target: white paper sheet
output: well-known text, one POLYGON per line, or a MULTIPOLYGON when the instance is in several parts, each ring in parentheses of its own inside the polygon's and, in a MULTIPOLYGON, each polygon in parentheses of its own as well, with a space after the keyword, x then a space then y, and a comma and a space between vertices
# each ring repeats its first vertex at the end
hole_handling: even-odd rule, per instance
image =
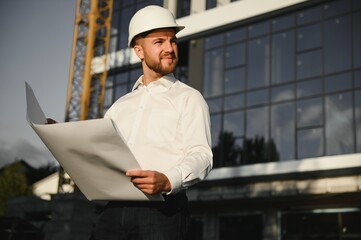
POLYGON ((141 169, 135 158, 113 123, 111 119, 100 119, 52 124, 45 124, 47 121, 45 115, 40 106, 31 87, 26 82, 27 119, 34 130, 81 191, 89 200, 103 200, 160 201, 164 200, 161 194, 155 195, 146 195, 138 189, 130 182, 129 177, 125 176, 126 171, 132 169, 141 169))

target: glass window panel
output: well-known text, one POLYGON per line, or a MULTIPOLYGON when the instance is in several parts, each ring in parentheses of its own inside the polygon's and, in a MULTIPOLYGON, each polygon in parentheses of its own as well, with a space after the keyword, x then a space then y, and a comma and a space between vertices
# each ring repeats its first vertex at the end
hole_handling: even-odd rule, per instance
POLYGON ((107 88, 105 91, 104 102, 104 106, 109 107, 113 102, 113 88, 107 88))
POLYGON ((338 223, 338 213, 290 213, 288 214, 282 214, 282 239, 298 239, 309 240, 313 239, 324 240, 330 240, 345 239, 337 236, 339 232, 340 227, 338 223))
POLYGON ((323 122, 322 99, 320 98, 312 98, 314 99, 299 100, 297 104, 297 126, 300 127, 307 127, 321 125, 323 122))
POLYGON ((188 65, 189 64, 185 65, 178 64, 178 65, 175 69, 173 73, 175 77, 176 78, 180 81, 184 83, 188 83, 188 74, 189 70, 188 65))
POLYGON ((224 115, 224 125, 223 130, 224 132, 233 133, 233 136, 238 137, 240 137, 244 135, 244 116, 243 111, 236 111, 238 112, 233 112, 225 114, 224 115))
POLYGON ((115 88, 115 99, 117 99, 122 96, 126 94, 128 92, 128 88, 127 84, 120 84, 122 85, 117 85, 115 88))
POLYGON ((307 216, 308 222, 306 226, 305 233, 309 235, 316 234, 331 234, 335 237, 325 237, 329 240, 337 240, 336 234, 338 233, 338 213, 323 213, 309 214, 308 212, 307 216))
POLYGON ((322 24, 319 23, 311 25, 305 27, 299 28, 297 32, 297 51, 301 51, 314 48, 321 47, 321 33, 322 33, 321 29, 321 25, 322 24))
POLYGON ((220 141, 221 137, 221 127, 222 119, 220 114, 216 115, 211 115, 211 127, 212 125, 211 132, 212 145, 213 157, 213 166, 215 167, 219 167, 222 165, 221 162, 221 148, 222 142, 220 141))
POLYGON ((298 234, 302 234, 303 230, 303 223, 307 220, 302 213, 288 213, 284 214, 284 212, 281 216, 281 224, 282 230, 281 228, 282 235, 282 239, 287 239, 291 237, 289 236, 297 236, 298 234))
POLYGON ((123 6, 127 6, 133 4, 134 4, 134 0, 122 0, 123 4, 123 6))
POLYGON ((314 79, 301 82, 297 83, 297 98, 308 97, 317 95, 322 93, 322 80, 318 78, 316 79, 314 79))
POLYGON ((136 82, 143 73, 143 72, 142 68, 135 68, 131 70, 130 73, 130 77, 132 84, 136 82))
POLYGON ((104 117, 106 113, 109 109, 109 107, 105 107, 104 106, 103 111, 101 114, 102 117, 104 117))
POLYGON ((246 138, 244 142, 244 163, 253 163, 268 162, 270 158, 269 134, 269 120, 268 107, 263 107, 261 108, 251 109, 247 111, 246 122, 246 138))
POLYGON ((219 222, 219 239, 225 239, 229 240, 234 239, 240 239, 237 237, 241 236, 244 239, 250 240, 254 240, 263 239, 262 231, 259 230, 263 228, 262 220, 263 219, 261 215, 248 215, 246 216, 224 216, 220 217, 219 222))
POLYGON ((224 133, 223 138, 222 152, 223 158, 223 166, 236 166, 241 165, 243 157, 242 156, 243 138, 236 138, 231 134, 233 133, 224 133))
POLYGON ((134 9, 131 7, 127 7, 129 8, 125 8, 121 11, 120 24, 120 33, 118 34, 119 38, 119 49, 124 49, 128 47, 128 27, 130 20, 134 13, 134 9))
POLYGON ((177 1, 177 12, 176 17, 179 18, 190 15, 190 13, 191 5, 190 0, 183 0, 181 1, 177 1))
POLYGON ((116 74, 115 77, 115 83, 116 85, 121 84, 128 82, 128 72, 121 72, 123 73, 116 74))
MULTIPOLYGON (((240 141, 235 137, 233 132, 225 131, 223 131, 219 141, 222 143, 218 146, 220 146, 219 150, 220 149, 219 153, 221 157, 221 166, 233 166, 240 165, 241 161, 241 141, 240 141)), ((215 149, 213 150, 218 150, 218 147, 215 149)))
POLYGON ((340 213, 342 221, 341 222, 342 225, 341 226, 344 231, 344 233, 348 234, 353 233, 361 233, 361 212, 359 211, 356 211, 352 212, 346 212, 340 213))
POLYGON ((277 18, 272 20, 272 31, 277 31, 282 30, 293 27, 295 23, 295 17, 292 13, 291 15, 288 15, 277 18))
POLYGON ((263 35, 268 34, 270 30, 270 25, 268 21, 264 21, 253 25, 250 25, 248 28, 248 35, 250 38, 257 37, 263 35))
POLYGON ((240 41, 245 39, 246 35, 246 29, 244 28, 237 28, 233 30, 231 30, 226 32, 226 43, 232 43, 240 41))
POLYGON ((318 51, 306 52, 308 53, 299 54, 297 58, 297 79, 301 79, 306 78, 320 76, 322 71, 321 50, 316 50, 318 51))
POLYGON ((114 1, 113 4, 113 8, 114 10, 118 10, 120 7, 120 5, 121 1, 114 1))
POLYGON ((215 50, 207 51, 205 54, 204 65, 204 69, 203 92, 205 96, 205 97, 218 96, 222 94, 223 90, 222 86, 223 84, 223 49, 216 49, 215 50))
POLYGON ((208 9, 215 8, 217 5, 217 0, 206 0, 206 9, 208 9))
POLYGON ((343 90, 352 88, 352 77, 351 73, 344 73, 346 74, 342 74, 326 77, 325 78, 325 92, 328 93, 343 90))
POLYGON ((144 1, 145 5, 150 5, 151 4, 161 6, 165 5, 164 4, 163 2, 165 1, 161 0, 152 0, 150 4, 147 0, 146 0, 144 1))
POLYGON ((249 42, 248 47, 248 56, 247 63, 248 71, 247 88, 249 89, 257 87, 266 86, 270 85, 269 84, 270 58, 269 57, 270 55, 269 37, 257 39, 249 42))
POLYGON ((225 53, 225 62, 226 68, 230 68, 235 66, 244 65, 245 63, 245 44, 243 43, 239 43, 237 44, 231 45, 226 48, 225 53))
POLYGON ((355 101, 354 99, 355 105, 355 114, 356 132, 356 148, 357 152, 361 152, 361 91, 355 91, 355 101))
POLYGON ((222 98, 216 98, 214 99, 207 99, 207 105, 208 103, 210 113, 214 113, 219 112, 222 110, 222 98))
POLYGON ((108 49, 109 53, 112 53, 117 51, 118 50, 117 47, 118 36, 114 36, 112 37, 111 37, 109 41, 109 45, 108 49))
POLYGON ((222 32, 221 34, 213 35, 209 37, 206 37, 205 40, 204 45, 205 43, 205 49, 207 50, 211 48, 222 46, 224 43, 224 35, 222 32))
POLYGON ((350 16, 346 16, 344 17, 336 18, 325 22, 324 27, 325 36, 324 37, 324 55, 325 65, 324 64, 325 74, 339 71, 346 70, 351 68, 351 39, 350 16))
POLYGON ((226 71, 225 70, 224 85, 224 90, 226 94, 229 93, 240 91, 244 90, 245 86, 245 68, 238 68, 226 71))
POLYGON ((212 125, 211 131, 212 143, 212 147, 217 146, 219 143, 219 138, 221 131, 221 122, 222 124, 221 115, 219 114, 215 115, 211 115, 211 127, 212 125))
POLYGON ((107 76, 106 85, 104 85, 108 88, 113 87, 114 83, 113 79, 114 81, 114 75, 109 75, 107 76))
POLYGON ((357 0, 352 0, 352 9, 355 10, 360 10, 361 8, 361 1, 357 0))
POLYGON ((249 106, 253 106, 263 104, 267 104, 269 101, 269 96, 268 89, 263 89, 265 90, 261 90, 249 92, 247 94, 247 105, 249 106))
POLYGON ((193 240, 202 239, 203 235, 204 224, 205 220, 203 217, 197 216, 192 215, 190 219, 189 230, 189 236, 192 236, 190 240, 193 240))
POLYGON ((323 129, 321 128, 316 128, 312 129, 300 130, 297 133, 297 158, 300 159, 305 158, 322 156, 323 154, 323 129))
POLYGON ((282 101, 295 99, 294 98, 295 93, 294 88, 294 84, 290 84, 286 85, 277 87, 273 87, 271 90, 271 96, 272 102, 277 102, 282 101))
POLYGON ((348 0, 337 0, 339 1, 335 1, 325 4, 323 5, 324 13, 325 18, 332 17, 342 14, 343 14, 350 11, 350 1, 348 0))
POLYGON ((224 109, 225 111, 242 108, 244 107, 244 94, 238 94, 234 95, 226 96, 224 99, 224 109))
POLYGON ((146 2, 141 2, 137 1, 139 2, 136 4, 136 9, 138 10, 148 5, 146 2))
POLYGON ((343 93, 335 95, 326 96, 325 108, 326 114, 326 122, 325 126, 326 136, 326 155, 343 154, 351 153, 354 151, 354 147, 353 122, 353 116, 352 97, 351 93, 343 93))
POLYGON ((361 87, 361 71, 355 71, 354 74, 354 86, 357 87, 361 87))
POLYGON ((111 26, 110 35, 114 35, 118 34, 119 24, 119 11, 113 11, 112 16, 111 22, 111 26))
MULTIPOLYGON (((353 51, 352 49, 353 55, 354 67, 358 67, 357 68, 361 67, 361 43, 360 45, 361 39, 361 25, 360 27, 361 19, 361 12, 360 12, 353 14, 353 51)), ((361 1, 357 1, 360 2, 361 4, 361 1)))
POLYGON ((266 142, 267 141, 269 136, 268 134, 269 130, 268 126, 269 122, 268 107, 262 107, 260 108, 250 109, 247 111, 246 122, 246 135, 248 139, 251 139, 257 137, 263 138, 266 142))
POLYGON ((318 6, 316 7, 304 10, 298 13, 297 16, 296 21, 297 19, 297 24, 299 24, 299 25, 313 22, 321 20, 321 7, 318 6))
POLYGON ((284 160, 290 160, 295 159, 295 118, 294 103, 287 103, 275 105, 271 107, 271 138, 275 145, 277 150, 276 152, 279 160, 283 161, 284 160))
POLYGON ((294 30, 273 35, 272 40, 272 83, 280 83, 292 81, 295 79, 295 73, 294 40, 294 30))

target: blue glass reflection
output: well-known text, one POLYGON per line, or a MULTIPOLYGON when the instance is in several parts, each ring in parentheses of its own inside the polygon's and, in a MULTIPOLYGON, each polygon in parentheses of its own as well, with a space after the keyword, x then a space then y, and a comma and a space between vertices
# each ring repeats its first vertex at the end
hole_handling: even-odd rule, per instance
POLYGON ((326 120, 325 130, 326 134, 326 155, 342 154, 350 153, 354 151, 353 124, 352 97, 351 93, 349 92, 347 93, 338 94, 334 95, 326 96, 325 102, 326 120))
POLYGON ((299 130, 297 134, 297 158, 300 159, 305 158, 322 156, 323 154, 324 143, 323 138, 323 129, 321 128, 315 128, 313 129, 299 130))
POLYGON ((297 78, 300 79, 314 77, 320 76, 322 71, 322 63, 321 52, 322 51, 318 50, 317 51, 313 51, 301 54, 298 55, 297 62, 297 78))
POLYGON ((325 62, 324 65, 325 73, 332 73, 344 70, 347 70, 351 68, 351 31, 350 16, 346 16, 330 20, 325 22, 324 29, 325 36, 324 37, 324 58, 325 62))

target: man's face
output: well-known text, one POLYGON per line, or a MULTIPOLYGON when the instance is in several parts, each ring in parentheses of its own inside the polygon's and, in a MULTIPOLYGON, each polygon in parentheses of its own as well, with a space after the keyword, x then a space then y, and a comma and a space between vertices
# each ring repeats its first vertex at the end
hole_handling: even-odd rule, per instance
POLYGON ((136 45, 140 46, 142 53, 140 57, 145 62, 146 66, 149 70, 161 75, 165 75, 173 72, 178 62, 178 53, 177 40, 174 29, 170 28, 161 29, 155 30, 146 35, 146 37, 138 39, 136 45))

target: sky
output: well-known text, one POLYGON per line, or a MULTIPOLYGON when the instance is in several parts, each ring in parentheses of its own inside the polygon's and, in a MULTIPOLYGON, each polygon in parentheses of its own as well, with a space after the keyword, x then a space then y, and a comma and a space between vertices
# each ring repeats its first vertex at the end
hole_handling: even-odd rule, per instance
POLYGON ((8 1, 0 0, 0 133, 0 168, 4 165, 19 159, 24 159, 31 165, 35 167, 57 164, 54 158, 40 139, 29 125, 26 118, 25 81, 30 84, 46 116, 63 123, 65 116, 65 109, 69 76, 76 8, 76 0, 14 0, 8 1))

